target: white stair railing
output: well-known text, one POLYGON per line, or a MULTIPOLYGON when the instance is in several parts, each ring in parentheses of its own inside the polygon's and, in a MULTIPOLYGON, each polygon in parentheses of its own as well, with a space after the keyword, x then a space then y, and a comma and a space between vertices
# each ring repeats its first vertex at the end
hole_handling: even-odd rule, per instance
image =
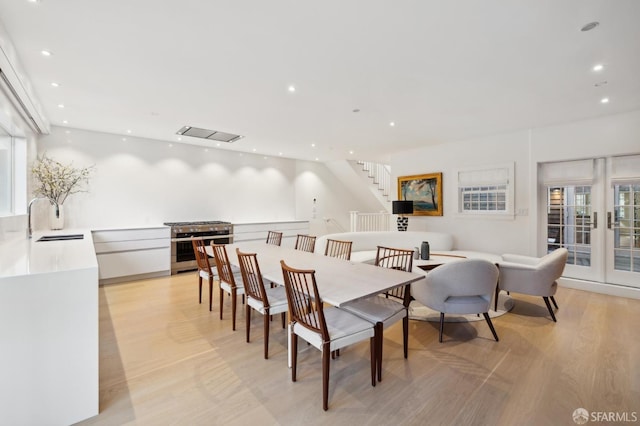
POLYGON ((367 172, 369 177, 373 179, 373 183, 377 185, 378 188, 381 192, 384 197, 390 197, 391 191, 391 174, 388 166, 379 163, 363 161, 358 161, 356 162, 362 166, 363 170, 367 172))
POLYGON ((350 231, 353 232, 376 231, 390 231, 390 214, 384 211, 377 213, 363 213, 356 211, 350 211, 350 231))

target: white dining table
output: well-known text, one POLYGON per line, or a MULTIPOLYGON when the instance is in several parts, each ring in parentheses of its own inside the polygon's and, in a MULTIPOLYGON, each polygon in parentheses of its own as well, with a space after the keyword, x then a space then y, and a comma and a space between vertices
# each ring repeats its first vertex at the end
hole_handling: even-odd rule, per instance
MULTIPOLYGON (((305 252, 291 248, 267 244, 263 241, 253 241, 226 245, 229 261, 232 265, 239 266, 236 248, 245 253, 256 253, 261 272, 264 279, 279 285, 285 285, 280 261, 284 260, 287 265, 294 268, 314 270, 319 294, 323 302, 339 307, 351 302, 380 294, 386 291, 424 279, 424 274, 384 268, 369 264, 345 260, 314 253, 305 252)), ((289 329, 289 367, 291 367, 291 346, 289 329)), ((205 249, 210 256, 213 252, 210 246, 205 249)))
MULTIPOLYGON (((314 270, 318 289, 320 296, 325 303, 339 307, 351 302, 379 294, 391 289, 423 279, 423 274, 378 267, 374 265, 335 258, 315 253, 311 253, 280 246, 270 245, 262 241, 253 241, 226 245, 229 261, 232 265, 239 266, 236 248, 245 253, 256 253, 258 262, 264 279, 283 286, 284 282, 280 261, 284 260, 288 266, 299 269, 309 269, 314 270)), ((211 248, 207 246, 207 254, 212 254, 211 248)))

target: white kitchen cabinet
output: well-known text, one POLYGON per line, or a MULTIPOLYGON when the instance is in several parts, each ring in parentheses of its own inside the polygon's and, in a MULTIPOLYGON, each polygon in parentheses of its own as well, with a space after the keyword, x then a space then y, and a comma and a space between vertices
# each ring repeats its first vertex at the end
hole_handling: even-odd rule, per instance
POLYGON ((99 267, 100 284, 105 284, 161 276, 170 274, 170 228, 166 226, 159 227, 94 230, 93 235, 94 244, 99 267))
POLYGON ((290 221, 277 221, 267 222, 245 223, 234 223, 234 237, 233 242, 236 243, 246 241, 266 240, 268 231, 278 231, 283 233, 283 237, 282 246, 293 246, 297 234, 309 234, 309 222, 305 220, 292 220, 290 221))

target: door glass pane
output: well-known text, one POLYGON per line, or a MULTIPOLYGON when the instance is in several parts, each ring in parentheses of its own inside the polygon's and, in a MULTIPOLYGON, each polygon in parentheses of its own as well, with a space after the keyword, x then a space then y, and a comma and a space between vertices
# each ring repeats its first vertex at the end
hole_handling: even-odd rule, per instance
POLYGON ((611 228, 614 233, 614 269, 624 271, 640 271, 640 184, 632 185, 614 185, 614 216, 611 224, 611 228))
POLYGON ((568 264, 583 266, 591 266, 591 186, 557 186, 559 187, 548 187, 547 226, 548 231, 547 235, 548 253, 560 247, 566 247, 569 251, 568 264))

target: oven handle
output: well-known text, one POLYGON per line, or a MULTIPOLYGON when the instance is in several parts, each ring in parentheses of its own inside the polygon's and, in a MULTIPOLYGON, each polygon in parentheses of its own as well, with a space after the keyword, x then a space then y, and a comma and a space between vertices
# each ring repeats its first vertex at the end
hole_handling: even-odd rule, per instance
POLYGON ((173 238, 172 237, 171 242, 183 242, 195 240, 212 239, 217 239, 230 238, 234 235, 232 234, 226 234, 222 235, 201 236, 193 237, 177 238, 173 238))

